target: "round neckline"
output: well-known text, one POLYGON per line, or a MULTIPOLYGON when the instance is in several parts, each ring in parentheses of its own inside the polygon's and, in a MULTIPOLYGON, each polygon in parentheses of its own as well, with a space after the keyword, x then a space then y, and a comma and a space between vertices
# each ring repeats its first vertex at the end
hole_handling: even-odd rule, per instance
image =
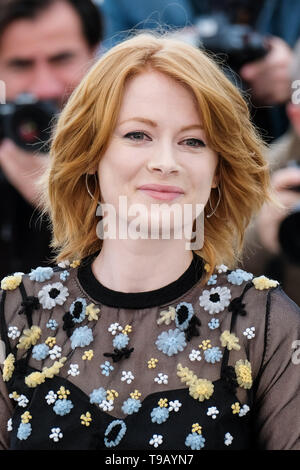
POLYGON ((186 293, 189 290, 201 279, 204 268, 203 260, 197 254, 193 252, 193 259, 187 269, 178 279, 167 285, 157 289, 149 291, 128 293, 116 291, 104 286, 95 276, 92 270, 92 263, 99 252, 95 254, 91 255, 84 259, 78 269, 77 277, 81 286, 88 295, 96 301, 110 307, 130 309, 138 309, 149 308, 165 304, 172 301, 186 293))

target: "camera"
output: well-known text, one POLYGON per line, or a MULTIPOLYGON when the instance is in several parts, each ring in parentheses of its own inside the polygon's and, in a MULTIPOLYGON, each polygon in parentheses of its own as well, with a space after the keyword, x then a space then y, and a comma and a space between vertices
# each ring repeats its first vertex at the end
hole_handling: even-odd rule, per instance
POLYGON ((233 83, 243 89, 244 85, 238 77, 238 73, 241 67, 247 63, 263 58, 268 52, 268 48, 266 42, 266 37, 255 31, 251 26, 244 24, 233 23, 230 17, 223 12, 216 12, 209 15, 202 15, 198 17, 193 26, 171 34, 175 37, 196 47, 212 53, 222 60, 223 71, 233 83))
MULTIPOLYGON (((299 201, 292 209, 287 217, 280 224, 278 236, 280 245, 283 252, 291 262, 295 264, 300 265, 300 185, 287 188, 288 189, 299 193, 299 201)), ((300 168, 300 161, 291 161, 288 166, 300 168)))
POLYGON ((49 101, 39 101, 29 94, 22 94, 13 102, 9 102, 4 104, 0 104, 0 141, 5 138, 9 138, 19 147, 29 152, 35 152, 45 153, 49 151, 49 141, 51 134, 52 122, 59 111, 53 102, 49 101))
POLYGON ((212 52, 217 55, 225 56, 227 64, 237 73, 241 67, 247 63, 257 60, 265 56, 268 51, 266 44, 265 37, 254 30, 251 26, 244 24, 233 24, 225 13, 221 12, 212 15, 199 17, 196 23, 196 29, 198 33, 197 46, 212 52))

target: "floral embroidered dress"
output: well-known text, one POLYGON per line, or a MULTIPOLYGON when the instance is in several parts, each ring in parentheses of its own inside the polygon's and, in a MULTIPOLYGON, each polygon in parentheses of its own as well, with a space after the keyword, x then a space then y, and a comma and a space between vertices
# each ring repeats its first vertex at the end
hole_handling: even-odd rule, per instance
POLYGON ((254 278, 251 274, 240 269, 231 271, 224 265, 217 266, 215 273, 203 284, 205 265, 195 253, 192 263, 182 276, 173 283, 151 292, 125 293, 113 291, 100 284, 93 275, 91 264, 95 255, 78 262, 61 264, 55 269, 39 267, 27 274, 17 273, 2 280, 0 319, 3 358, 0 403, 1 422, 0 447, 4 449, 162 449, 175 450, 228 449, 300 449, 299 426, 299 362, 300 310, 283 292, 277 282, 264 277, 254 278))

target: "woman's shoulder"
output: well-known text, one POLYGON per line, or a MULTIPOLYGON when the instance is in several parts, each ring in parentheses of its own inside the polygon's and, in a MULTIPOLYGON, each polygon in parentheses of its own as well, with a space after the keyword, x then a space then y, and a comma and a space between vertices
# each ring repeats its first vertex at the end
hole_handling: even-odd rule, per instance
POLYGON ((273 322, 280 323, 286 321, 298 323, 300 320, 300 308, 293 300, 289 298, 283 289, 279 281, 270 278, 264 275, 255 276, 251 273, 240 268, 230 269, 224 264, 216 266, 215 270, 206 283, 200 296, 200 304, 211 313, 217 308, 219 302, 221 308, 225 306, 228 312, 238 316, 248 316, 254 321, 268 321, 269 317, 274 318, 273 322))
POLYGON ((4 277, 1 281, 1 307, 2 325, 14 323, 21 326, 25 318, 28 325, 28 316, 32 316, 42 310, 51 313, 55 307, 64 305, 67 299, 70 300, 75 294, 76 286, 72 281, 76 273, 76 269, 79 263, 59 263, 61 264, 53 267, 47 267, 39 266, 32 269, 27 273, 18 272, 4 277))

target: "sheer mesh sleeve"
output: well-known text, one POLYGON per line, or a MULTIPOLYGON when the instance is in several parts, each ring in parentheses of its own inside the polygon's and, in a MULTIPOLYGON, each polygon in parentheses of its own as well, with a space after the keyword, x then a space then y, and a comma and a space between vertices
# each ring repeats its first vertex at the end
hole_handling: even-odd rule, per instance
POLYGON ((267 317, 266 321, 263 362, 256 381, 255 406, 255 431, 258 438, 258 446, 263 449, 272 450, 300 450, 300 444, 300 326, 300 316, 299 309, 295 303, 290 300, 282 290, 279 288, 269 293, 267 303, 267 317))
POLYGON ((2 377, 0 375, 0 417, 1 415, 0 422, 0 450, 7 450, 9 447, 9 443, 10 439, 7 424, 12 415, 12 409, 11 402, 9 398, 6 386, 3 381, 2 377))
POLYGON ((15 325, 17 330, 22 331, 26 326, 23 318, 17 313, 20 309, 21 300, 21 296, 18 290, 7 292, 0 290, 0 339, 1 343, 0 348, 0 395, 0 450, 7 450, 10 446, 10 425, 9 421, 12 417, 14 408, 8 392, 7 383, 3 380, 4 360, 11 351, 10 339, 8 335, 7 327, 8 323, 15 325), (4 314, 4 306, 8 308, 5 309, 5 317, 4 314))

